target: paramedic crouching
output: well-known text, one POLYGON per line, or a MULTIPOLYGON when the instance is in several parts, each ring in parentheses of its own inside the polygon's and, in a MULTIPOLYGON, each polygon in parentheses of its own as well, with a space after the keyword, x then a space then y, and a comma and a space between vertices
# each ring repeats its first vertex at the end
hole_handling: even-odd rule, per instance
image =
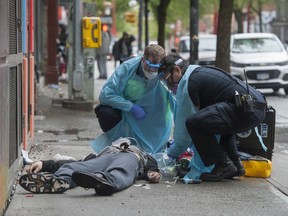
POLYGON ((170 89, 176 90, 177 110, 174 135, 175 144, 170 147, 167 154, 172 157, 177 157, 187 149, 192 141, 205 166, 215 165, 211 172, 204 172, 200 175, 200 179, 204 181, 219 181, 225 178, 230 178, 236 176, 242 176, 246 173, 238 157, 235 136, 236 133, 243 132, 253 128, 258 125, 264 120, 267 106, 266 101, 260 92, 228 73, 217 68, 203 67, 196 65, 190 65, 178 56, 172 54, 165 57, 161 62, 161 66, 160 71, 164 72, 164 79, 170 89), (216 139, 219 138, 219 143, 216 139))
POLYGON ((97 137, 92 144, 93 149, 98 152, 120 137, 133 137, 137 139, 136 145, 148 153, 157 153, 164 150, 171 133, 173 118, 171 110, 174 110, 173 100, 173 96, 168 92, 163 84, 159 79, 158 70, 160 66, 159 62, 165 57, 165 51, 161 46, 154 44, 146 46, 143 56, 134 57, 122 63, 115 71, 103 86, 99 96, 100 105, 95 108, 95 112, 99 122, 100 126, 104 133, 97 137))

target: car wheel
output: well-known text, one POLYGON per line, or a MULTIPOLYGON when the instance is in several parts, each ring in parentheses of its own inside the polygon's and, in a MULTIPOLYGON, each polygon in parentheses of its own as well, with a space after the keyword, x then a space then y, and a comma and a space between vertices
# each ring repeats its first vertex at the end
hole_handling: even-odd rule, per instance
POLYGON ((288 88, 284 88, 285 94, 288 95, 288 88))

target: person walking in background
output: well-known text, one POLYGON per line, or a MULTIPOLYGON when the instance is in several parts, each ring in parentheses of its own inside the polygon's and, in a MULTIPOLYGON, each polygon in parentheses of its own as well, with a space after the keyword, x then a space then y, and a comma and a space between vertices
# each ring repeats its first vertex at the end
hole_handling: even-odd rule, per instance
POLYGON ((59 81, 67 81, 67 71, 66 73, 67 67, 67 52, 66 45, 68 37, 67 28, 68 27, 62 24, 59 24, 58 27, 58 38, 56 39, 57 47, 57 61, 58 71, 59 81))
POLYGON ((115 42, 112 49, 112 53, 114 60, 114 68, 116 68, 118 64, 118 61, 120 61, 120 52, 119 45, 119 41, 115 41, 115 42))
POLYGON ((99 73, 99 75, 98 79, 107 79, 107 57, 109 54, 109 48, 111 40, 110 34, 102 29, 101 35, 102 41, 102 43, 100 47, 98 48, 96 48, 96 54, 95 59, 97 62, 98 69, 99 73))
POLYGON ((128 57, 132 55, 132 42, 135 41, 135 37, 133 35, 129 35, 127 32, 123 32, 122 38, 119 39, 118 44, 119 51, 120 55, 120 59, 123 59, 128 57))

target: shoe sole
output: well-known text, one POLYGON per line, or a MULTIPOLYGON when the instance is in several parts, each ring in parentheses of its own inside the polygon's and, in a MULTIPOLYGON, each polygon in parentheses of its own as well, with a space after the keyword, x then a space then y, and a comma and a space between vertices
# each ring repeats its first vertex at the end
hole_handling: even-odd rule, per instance
POLYGON ((242 170, 239 171, 238 169, 234 174, 228 177, 225 178, 228 179, 234 179, 234 177, 237 177, 235 178, 240 177, 245 175, 245 170, 240 171, 242 170))
POLYGON ((72 175, 72 180, 79 186, 85 188, 94 188, 96 192, 96 194, 103 196, 108 196, 113 194, 114 192, 114 187, 108 183, 102 182, 104 181, 94 175, 90 175, 90 174, 74 172, 72 175))
POLYGON ((42 174, 38 173, 35 173, 31 174, 25 174, 20 177, 19 182, 20 186, 26 190, 33 193, 62 193, 69 189, 69 184, 66 180, 62 179, 56 178, 52 175, 42 174))
POLYGON ((216 177, 207 176, 203 175, 204 173, 200 176, 200 178, 202 181, 213 182, 217 182, 222 180, 223 179, 232 178, 230 177, 235 176, 235 174, 237 171, 236 167, 232 168, 232 166, 230 169, 226 171, 223 175, 216 177), (231 174, 232 173, 234 174, 231 174))

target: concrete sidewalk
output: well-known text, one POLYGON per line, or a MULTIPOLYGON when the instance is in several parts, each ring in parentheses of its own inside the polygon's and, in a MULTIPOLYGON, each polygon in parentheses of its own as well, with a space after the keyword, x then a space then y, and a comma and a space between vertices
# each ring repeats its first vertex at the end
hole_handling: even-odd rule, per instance
MULTIPOLYGON (((271 177, 267 179, 255 178, 242 178, 238 180, 227 180, 217 183, 185 184, 178 182, 174 185, 172 175, 166 175, 159 184, 148 184, 144 181, 140 181, 124 191, 114 194, 110 197, 103 197, 95 196, 94 190, 86 190, 79 188, 69 190, 63 194, 31 194, 18 186, 11 202, 4 216, 63 216, 96 215, 103 216, 118 215, 122 216, 149 215, 206 215, 230 215, 246 215, 288 216, 288 177, 287 173, 288 161, 284 154, 275 152, 273 159, 273 171, 271 177)), ((57 154, 71 156, 79 159, 92 151, 88 142, 93 139, 101 133, 98 123, 93 112, 88 112, 66 109, 58 104, 52 104, 52 99, 58 96, 58 90, 46 88, 37 98, 37 114, 35 118, 35 145, 29 155, 31 160, 48 159, 57 154)), ((105 81, 96 79, 97 86, 102 86, 105 81)), ((66 88, 65 84, 59 85, 62 90, 66 88)))

